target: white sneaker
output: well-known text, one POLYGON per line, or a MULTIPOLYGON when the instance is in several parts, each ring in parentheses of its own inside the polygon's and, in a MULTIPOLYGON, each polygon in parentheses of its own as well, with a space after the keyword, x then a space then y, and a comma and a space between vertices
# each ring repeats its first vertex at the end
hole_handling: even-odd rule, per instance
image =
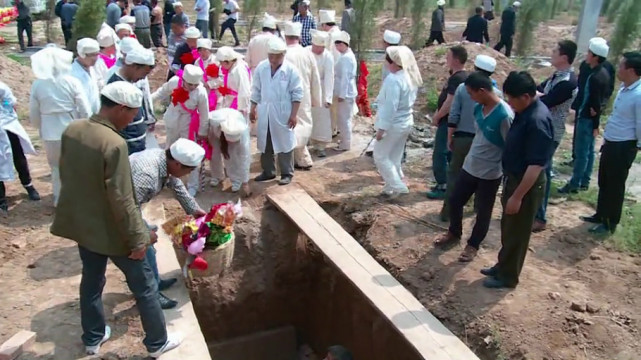
POLYGON ((101 345, 110 339, 111 333, 111 329, 108 325, 106 326, 105 327, 105 333, 102 339, 99 343, 99 344, 92 346, 85 346, 86 354, 89 355, 95 355, 99 352, 101 345))
POLYGON ((161 355, 174 349, 178 347, 180 344, 182 340, 179 334, 177 333, 172 333, 167 335, 167 342, 158 350, 154 352, 149 352, 149 356, 153 358, 157 358, 161 356, 161 355))

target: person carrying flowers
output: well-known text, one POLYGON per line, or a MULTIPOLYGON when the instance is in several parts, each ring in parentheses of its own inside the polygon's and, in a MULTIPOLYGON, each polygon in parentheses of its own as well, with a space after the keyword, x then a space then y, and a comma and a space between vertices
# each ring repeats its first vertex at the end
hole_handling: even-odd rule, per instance
POLYGON ((251 144, 249 127, 242 113, 236 110, 224 108, 210 112, 209 116, 210 126, 209 140, 213 148, 213 152, 211 160, 212 179, 211 184, 216 187, 225 177, 225 171, 230 179, 232 192, 237 192, 242 188, 245 196, 251 195, 251 191, 248 182, 249 182, 251 159, 251 144), (225 160, 223 168, 223 156, 225 160))

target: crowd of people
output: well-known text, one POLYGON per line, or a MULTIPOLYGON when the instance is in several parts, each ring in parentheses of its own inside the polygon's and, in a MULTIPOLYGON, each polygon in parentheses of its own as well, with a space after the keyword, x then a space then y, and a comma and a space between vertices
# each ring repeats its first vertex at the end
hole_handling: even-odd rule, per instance
MULTIPOLYGON (((319 9, 318 27, 306 0, 299 1, 294 21, 281 22, 267 13, 262 20, 262 31, 250 41, 246 58, 227 45, 216 49, 201 22, 189 27, 179 2, 173 3, 167 54, 170 66, 165 83, 152 92, 148 77, 156 63, 156 55, 150 49, 151 24, 161 25, 152 33, 160 32, 163 24, 148 19, 151 13, 160 18, 161 10, 136 0, 132 15, 126 13, 111 17, 124 0, 107 5, 107 20, 95 38, 78 39, 77 56, 52 44, 30 57, 34 76, 29 105, 30 121, 39 131, 51 170, 55 215, 51 233, 77 241, 83 269, 80 291, 83 340, 87 353, 96 354, 112 332, 104 320, 101 297, 107 260, 111 259, 125 275, 138 306, 146 335, 144 343, 153 358, 180 345, 180 336, 166 333, 163 311, 177 305, 161 293, 177 280, 159 278, 154 249, 157 227, 144 221, 140 208, 166 187, 172 190, 186 213, 197 217, 205 214, 193 197, 206 186, 205 168, 209 159, 209 185, 220 188, 228 177, 233 191, 250 196, 251 135, 256 136, 262 171, 253 180, 262 183, 279 177, 278 185, 291 184, 296 170, 310 170, 314 164, 311 149, 319 158, 325 157, 334 137, 338 141, 337 152, 352 150, 352 120, 357 110, 357 60, 350 47, 351 35, 337 25, 335 10, 319 9), (154 106, 167 106, 163 118, 166 130, 166 149, 159 148, 155 134, 156 117, 154 106)), ((498 66, 493 56, 479 55, 473 60, 473 72, 467 72, 468 52, 462 44, 449 47, 446 55, 449 77, 443 85, 432 121, 436 131, 432 164, 436 183, 427 197, 444 200, 440 216, 450 224, 447 232, 435 240, 436 246, 447 247, 461 241, 463 209, 473 195, 476 221, 459 261, 472 262, 487 234, 498 189, 502 186, 501 248, 496 266, 482 270, 487 288, 517 287, 532 231, 545 230, 553 155, 563 138, 570 107, 576 109, 573 177, 559 192, 575 193, 589 187, 601 115, 618 79, 621 84, 605 127, 599 175, 599 196, 596 214, 582 218, 596 225, 589 231, 601 234, 614 232, 620 220, 627 173, 641 144, 641 52, 624 53, 616 69, 606 60, 609 49, 605 39, 593 38, 577 75, 571 67, 577 56, 577 45, 569 40, 558 41, 550 58, 556 72, 538 86, 528 72, 511 72, 501 87, 493 78, 498 66)), ((414 103, 423 82, 416 59, 397 31, 386 30, 382 39, 386 48, 374 138, 368 147, 384 183, 381 196, 392 198, 409 193, 402 166, 407 140, 414 124, 414 103)), ((12 180, 14 165, 31 201, 40 198, 32 183, 25 154, 36 152, 18 120, 11 88, 0 82, 1 111, 0 154, 0 181, 12 180)), ((0 182, 0 209, 8 210, 4 182, 0 182)), ((435 18, 443 25, 443 1, 439 0, 435 18)), ((239 12, 234 0, 228 0, 230 16, 239 12)), ((430 38, 443 39, 438 27, 432 27, 430 38)), ((197 13, 205 6, 196 2, 197 13)), ((352 3, 346 0, 347 13, 352 3)))

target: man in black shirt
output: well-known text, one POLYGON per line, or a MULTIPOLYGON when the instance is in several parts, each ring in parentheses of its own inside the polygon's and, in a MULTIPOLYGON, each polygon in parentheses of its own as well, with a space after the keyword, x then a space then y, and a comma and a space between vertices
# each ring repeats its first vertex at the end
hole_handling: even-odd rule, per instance
POLYGON ((434 175, 437 185, 426 195, 431 199, 444 199, 447 188, 447 178, 448 166, 451 156, 447 143, 448 123, 448 116, 454 97, 455 92, 459 85, 465 81, 468 75, 464 68, 468 56, 467 51, 464 46, 454 46, 447 51, 446 59, 450 73, 450 77, 444 85, 440 94, 438 101, 438 109, 432 119, 432 125, 437 127, 434 142, 434 149, 432 158, 434 175))
POLYGON ((494 49, 500 52, 505 45, 506 51, 506 56, 510 58, 513 42, 513 37, 515 33, 516 19, 516 13, 521 5, 519 1, 515 1, 512 6, 505 9, 502 14, 502 21, 500 29, 500 40, 497 44, 494 49))
POLYGON ((528 72, 511 72, 503 86, 503 91, 509 104, 516 114, 505 143, 502 162, 504 175, 504 181, 502 198, 503 212, 501 220, 501 248, 498 255, 498 263, 492 267, 481 270, 482 274, 488 276, 483 285, 489 288, 513 288, 517 286, 528 248, 535 214, 543 198, 546 179, 544 170, 551 156, 553 145, 553 132, 551 115, 546 105, 536 98, 536 84, 528 72))
POLYGON ((165 35, 167 39, 171 30, 171 21, 173 17, 175 14, 174 5, 173 7, 174 1, 175 0, 166 0, 164 3, 163 16, 163 20, 165 35))
POLYGON ((426 42, 425 46, 431 46, 435 40, 440 44, 445 42, 443 35, 443 31, 445 30, 444 17, 444 10, 445 0, 439 0, 437 3, 437 7, 432 14, 431 26, 430 31, 430 37, 426 42))
POLYGON ((469 18, 467 24, 466 28, 462 35, 462 38, 467 40, 467 41, 479 43, 483 44, 485 39, 486 44, 490 42, 488 30, 488 21, 483 18, 483 7, 477 7, 475 11, 475 15, 469 18))
POLYGON ((24 42, 23 34, 26 30, 28 41, 27 46, 31 47, 33 46, 32 35, 32 20, 30 14, 30 9, 23 1, 19 0, 14 0, 18 11, 17 22, 17 29, 19 44, 21 52, 24 52, 26 49, 24 42))

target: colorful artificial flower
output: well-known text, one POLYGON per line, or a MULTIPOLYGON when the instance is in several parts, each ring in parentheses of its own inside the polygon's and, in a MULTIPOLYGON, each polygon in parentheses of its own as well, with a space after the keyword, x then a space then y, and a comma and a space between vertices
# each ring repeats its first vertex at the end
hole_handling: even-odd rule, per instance
POLYGON ((180 56, 180 60, 183 65, 192 64, 195 62, 195 59, 192 53, 191 52, 187 52, 180 56))
POLYGON ((172 104, 176 107, 179 103, 183 103, 189 99, 189 92, 181 86, 179 86, 173 90, 172 95, 171 93, 172 104))
POLYGON ((226 86, 222 86, 218 88, 219 93, 223 96, 233 95, 233 90, 232 90, 226 86))
POLYGON ((211 63, 213 64, 208 65, 205 70, 206 75, 213 78, 217 78, 219 77, 220 69, 215 63, 211 63))

